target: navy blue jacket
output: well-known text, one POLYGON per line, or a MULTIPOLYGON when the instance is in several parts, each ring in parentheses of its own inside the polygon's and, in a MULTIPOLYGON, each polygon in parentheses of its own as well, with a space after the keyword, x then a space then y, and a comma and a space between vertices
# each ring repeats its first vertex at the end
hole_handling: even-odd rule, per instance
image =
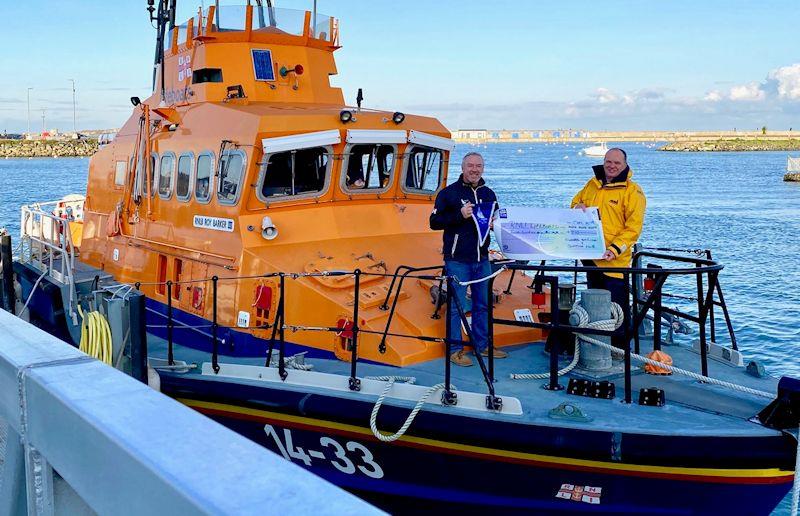
POLYGON ((468 202, 475 204, 482 202, 497 202, 497 197, 481 178, 476 188, 465 182, 462 174, 458 180, 441 190, 436 197, 434 209, 430 217, 430 228, 434 230, 444 230, 443 239, 443 254, 445 260, 454 260, 462 262, 478 262, 488 258, 489 237, 483 245, 479 245, 479 239, 478 230, 472 217, 465 219, 459 210, 468 202))

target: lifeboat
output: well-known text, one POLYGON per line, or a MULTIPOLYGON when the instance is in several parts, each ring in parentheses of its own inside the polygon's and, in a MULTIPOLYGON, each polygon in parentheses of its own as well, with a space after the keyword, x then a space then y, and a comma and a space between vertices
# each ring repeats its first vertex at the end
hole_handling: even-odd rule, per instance
POLYGON ((447 512, 517 514, 545 512, 769 514, 792 487, 800 419, 800 380, 770 377, 758 363, 745 369, 718 281, 721 265, 708 258, 635 249, 635 267, 621 270, 632 282, 634 324, 577 317, 575 285, 559 284, 559 274, 581 274, 597 268, 495 261, 491 284, 490 344, 511 351, 503 361, 473 353, 479 367, 451 367, 446 348, 456 340, 470 341, 468 306, 458 307, 464 331, 444 328, 449 278, 442 274, 441 234, 429 230, 428 220, 437 192, 458 173, 449 131, 435 118, 367 107, 346 104, 341 90, 330 84, 340 43, 339 21, 316 13, 274 9, 270 1, 221 8, 217 2, 176 24, 175 0, 161 0, 149 10, 157 29, 153 92, 148 99, 133 98, 132 117, 91 157, 85 202, 78 211, 77 199, 23 209, 23 253, 14 267, 26 318, 77 345, 84 336, 87 350, 102 349, 105 360, 301 466, 396 514, 447 512), (696 309, 686 312, 662 306, 662 290, 671 278, 688 276, 697 286, 696 309), (677 319, 700 326, 699 339, 691 345, 661 341, 661 322, 671 329, 677 319), (730 346, 705 323, 720 305, 730 333, 730 346), (103 345, 81 330, 90 312, 103 345), (626 350, 607 344, 611 334, 625 337, 626 350), (68 225, 81 224, 80 253, 68 225), (649 335, 641 324, 652 310, 655 324, 649 335))
MULTIPOLYGON (((277 311, 278 282, 265 276, 274 271, 328 272, 359 269, 363 273, 358 301, 363 337, 360 356, 374 362, 404 366, 443 356, 442 343, 379 334, 444 335, 444 324, 431 292, 438 289, 435 281, 414 279, 403 284, 400 292, 389 292, 390 274, 400 267, 415 268, 441 265, 441 234, 429 230, 428 219, 436 193, 447 183, 453 146, 448 129, 431 117, 345 105, 341 90, 329 84, 336 70, 333 54, 339 47, 339 27, 336 18, 251 5, 239 8, 210 7, 185 23, 166 29, 152 97, 136 102, 132 115, 115 137, 91 158, 80 260, 113 275, 118 281, 141 284, 154 324, 162 324, 167 302, 164 282, 171 281, 175 317, 181 323, 193 325, 212 319, 210 277, 219 277, 217 315, 226 354, 263 357, 277 311), (398 294, 390 328, 387 305, 398 294)), ((287 323, 330 328, 353 313, 353 278, 319 275, 287 283, 287 297, 303 301, 285 306, 287 323)), ((309 356, 347 356, 345 338, 299 329, 291 335, 291 344, 307 349, 309 356)), ((526 285, 519 283, 512 291, 496 291, 496 310, 512 318, 515 309, 531 310, 526 285)), ((539 330, 510 327, 498 330, 494 343, 501 347, 540 339, 539 330)), ((183 335, 188 346, 210 350, 208 337, 183 335)))

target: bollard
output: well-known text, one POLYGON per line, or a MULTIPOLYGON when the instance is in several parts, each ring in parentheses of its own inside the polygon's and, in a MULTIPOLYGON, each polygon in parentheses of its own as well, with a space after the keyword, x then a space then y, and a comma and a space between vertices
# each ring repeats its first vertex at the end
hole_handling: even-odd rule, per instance
POLYGON ((3 233, 0 237, 0 261, 2 264, 2 279, 4 295, 0 292, 0 308, 5 307, 11 314, 15 314, 15 299, 14 282, 12 249, 11 236, 3 233), (3 297, 5 297, 5 305, 3 302, 3 297))
MULTIPOLYGON (((581 304, 588 314, 590 322, 609 319, 611 318, 611 299, 609 291, 600 289, 588 289, 581 292, 581 304)), ((588 343, 580 342, 580 359, 577 367, 583 369, 591 371, 600 371, 609 370, 612 366, 611 351, 588 343)), ((594 335, 593 337, 603 342, 610 344, 610 337, 606 336, 594 335)), ((571 319, 570 323, 574 325, 578 322, 571 319)))

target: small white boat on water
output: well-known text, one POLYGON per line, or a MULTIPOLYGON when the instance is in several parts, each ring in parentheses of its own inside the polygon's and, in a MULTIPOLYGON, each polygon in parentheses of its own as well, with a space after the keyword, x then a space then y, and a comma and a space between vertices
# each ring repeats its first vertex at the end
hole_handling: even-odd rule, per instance
POLYGON ((581 151, 585 156, 596 157, 604 157, 608 150, 609 150, 605 142, 601 142, 597 144, 586 148, 581 151))

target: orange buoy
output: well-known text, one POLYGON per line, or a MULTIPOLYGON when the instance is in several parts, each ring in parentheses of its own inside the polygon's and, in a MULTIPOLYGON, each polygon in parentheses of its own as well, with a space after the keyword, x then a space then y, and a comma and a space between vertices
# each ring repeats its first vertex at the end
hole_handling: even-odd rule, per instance
MULTIPOLYGON (((656 350, 645 356, 648 358, 671 366, 673 363, 671 356, 664 352, 659 350, 656 350)), ((653 364, 646 364, 644 368, 646 373, 656 375, 671 375, 672 372, 664 368, 652 365, 653 364)))

